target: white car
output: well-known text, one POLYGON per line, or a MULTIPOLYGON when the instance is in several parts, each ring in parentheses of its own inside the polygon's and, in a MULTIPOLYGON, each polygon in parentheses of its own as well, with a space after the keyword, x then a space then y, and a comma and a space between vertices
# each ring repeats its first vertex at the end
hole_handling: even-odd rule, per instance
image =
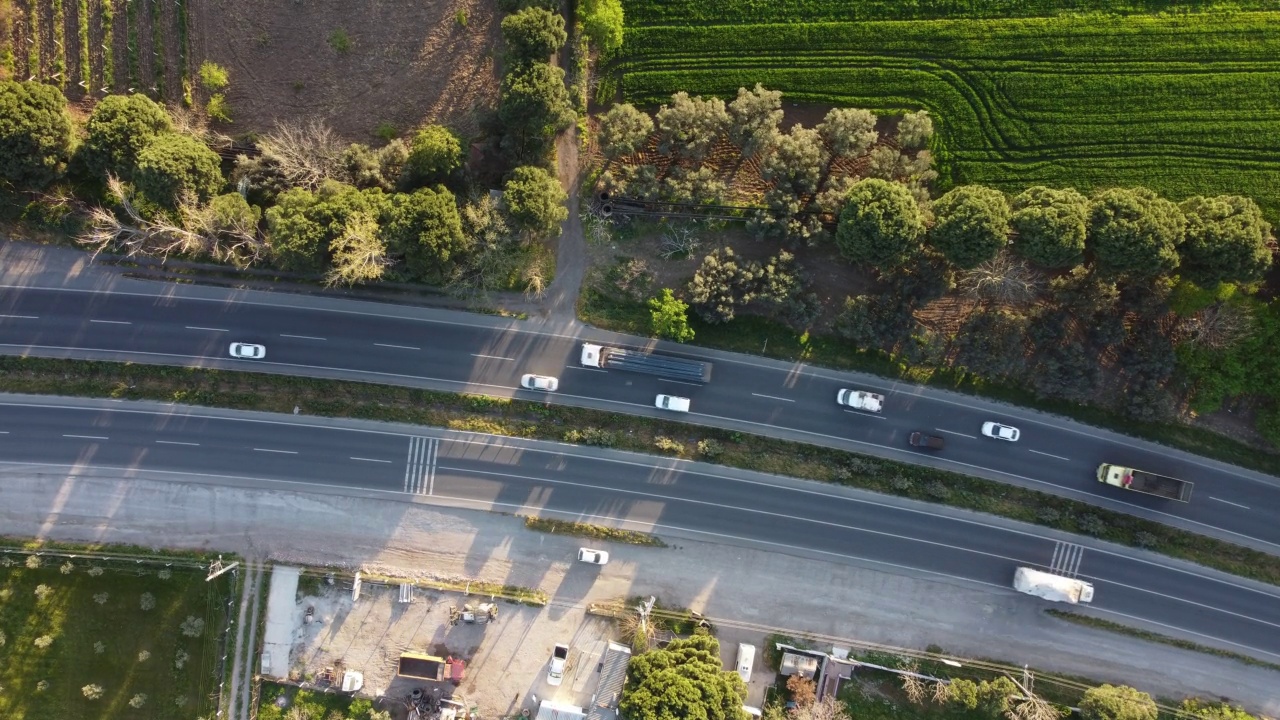
POLYGON ((658 394, 655 400, 655 406, 660 409, 664 409, 679 412, 689 412, 690 400, 687 398, 662 394, 658 394))
POLYGON ((263 359, 265 356, 265 347, 262 345, 236 342, 230 345, 230 353, 231 357, 241 359, 263 359))
POLYGON ((527 389, 534 390, 540 390, 550 392, 556 391, 558 387, 558 379, 554 377, 529 374, 524 374, 521 380, 521 386, 527 389))
POLYGON ((982 424, 982 434, 988 437, 1012 442, 1016 442, 1020 436, 1020 432, 1017 428, 989 421, 982 424))
POLYGON ((602 551, 585 548, 580 548, 577 555, 577 559, 582 562, 599 565, 604 565, 608 563, 610 554, 606 551, 602 551))
POLYGON ((553 649, 551 661, 547 677, 547 684, 553 686, 558 686, 562 683, 567 662, 567 658, 569 651, 569 646, 561 644, 556 644, 553 649))

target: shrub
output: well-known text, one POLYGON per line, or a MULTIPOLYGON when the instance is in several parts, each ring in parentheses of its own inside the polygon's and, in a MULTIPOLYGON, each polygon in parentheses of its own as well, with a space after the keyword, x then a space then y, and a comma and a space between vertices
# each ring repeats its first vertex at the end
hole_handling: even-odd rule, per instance
POLYGON ((327 41, 330 47, 337 52, 341 54, 348 53, 352 44, 347 32, 340 28, 335 30, 328 36, 327 41))
POLYGON ((211 120, 228 124, 233 122, 230 113, 230 108, 223 94, 219 93, 212 95, 209 99, 206 106, 206 113, 211 120))
POLYGON ((51 645, 54 639, 51 635, 43 635, 36 638, 33 643, 38 649, 46 649, 51 645))
POLYGON ((1077 528, 1084 533, 1097 537, 1102 535, 1106 531, 1107 527, 1106 523, 1099 517, 1091 513, 1087 513, 1077 517, 1076 522, 1077 528))
POLYGON ((1039 508, 1036 515, 1040 523, 1051 526, 1055 525, 1062 519, 1062 515, 1060 511, 1052 507, 1047 506, 1039 508))
POLYGON ((102 697, 104 690, 102 686, 97 684, 91 684, 82 687, 82 693, 84 697, 90 700, 96 700, 102 697))
POLYGON ((711 460, 715 460, 723 454, 724 448, 717 440, 708 438, 699 441, 697 445, 698 454, 711 460))
POLYGON ((140 606, 141 610, 146 611, 152 610, 156 605, 156 598, 152 593, 146 592, 140 596, 140 606))
POLYGON ((694 339, 695 331, 688 325, 688 305, 674 296, 671 288, 664 288, 661 296, 649 299, 648 303, 651 313, 651 330, 656 336, 673 340, 682 343, 694 339))
POLYGON ((566 432, 564 436, 564 440, 571 443, 610 448, 616 446, 618 441, 616 433, 593 427, 580 429, 573 429, 566 432))
POLYGON ((460 138, 450 130, 440 125, 428 125, 416 133, 409 147, 409 154, 404 166, 404 173, 407 181, 414 184, 426 184, 444 182, 462 167, 462 144, 460 138))
POLYGON ((665 436, 657 436, 654 442, 656 448, 661 451, 676 454, 680 454, 684 452, 684 447, 683 443, 665 436))
POLYGON ((942 481, 936 480, 931 482, 926 486, 925 491, 929 496, 939 500, 946 500, 952 496, 952 490, 942 481))
POLYGON ((201 637, 205 624, 204 620, 190 615, 180 624, 180 629, 183 635, 187 637, 201 637))
POLYGON ((227 88, 229 84, 229 76, 227 70, 221 66, 213 62, 205 60, 201 65, 198 71, 201 85, 206 91, 213 93, 219 92, 227 88))
POLYGON ((43 584, 38 584, 34 591, 35 596, 40 600, 44 600, 53 594, 53 590, 50 586, 43 584))

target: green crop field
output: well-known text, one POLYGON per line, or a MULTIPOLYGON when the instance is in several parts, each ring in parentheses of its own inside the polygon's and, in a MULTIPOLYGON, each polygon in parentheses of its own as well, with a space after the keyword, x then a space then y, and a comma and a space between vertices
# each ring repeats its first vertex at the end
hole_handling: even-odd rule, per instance
MULTIPOLYGON (((1061 15, 1037 18, 888 20, 850 22, 796 22, 796 10, 808 8, 818 17, 851 3, 815 0, 769 3, 747 0, 702 5, 654 0, 629 0, 626 42, 618 66, 625 100, 642 104, 659 104, 676 91, 732 97, 738 87, 759 83, 784 92, 784 101, 865 107, 883 112, 927 107, 935 117, 937 149, 944 184, 983 183, 1013 191, 1031 184, 1092 188, 1117 185, 1146 185, 1176 200, 1192 194, 1240 193, 1256 199, 1273 222, 1280 221, 1280 49, 1280 12, 1206 12, 1171 15, 1061 15), (741 17, 758 18, 769 7, 780 11, 778 24, 732 24, 741 17), (682 23, 671 12, 685 6, 692 15, 682 23)), ((1077 4, 1064 0, 1036 0, 1029 5, 1055 7, 1077 4)), ((916 15, 928 2, 897 1, 916 15)), ((886 13, 893 0, 867 6, 886 13)), ((965 3, 986 9, 1003 3, 965 3)))
POLYGON ((145 718, 184 720, 213 714, 220 682, 218 661, 232 577, 227 575, 206 583, 204 571, 129 561, 100 561, 82 557, 70 560, 45 556, 37 567, 28 566, 25 554, 1 553, 0 566, 0 717, 10 720, 43 720, 51 718, 94 718, 102 720, 145 718))

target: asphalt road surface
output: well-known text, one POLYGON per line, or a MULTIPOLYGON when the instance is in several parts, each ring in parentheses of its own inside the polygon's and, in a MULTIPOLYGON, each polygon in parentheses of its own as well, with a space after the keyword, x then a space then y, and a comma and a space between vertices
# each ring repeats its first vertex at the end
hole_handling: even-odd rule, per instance
POLYGON ((777 550, 980 583, 1008 592, 1015 567, 1023 564, 1077 576, 1096 585, 1094 608, 1119 620, 1134 618, 1228 645, 1257 656, 1280 660, 1280 594, 1213 574, 1191 572, 983 522, 941 516, 852 497, 816 483, 763 483, 753 474, 724 469, 708 473, 692 471, 688 464, 622 453, 580 449, 573 446, 423 430, 418 436, 349 421, 317 421, 225 412, 216 416, 202 411, 104 403, 15 398, 0 400, 0 464, 114 469, 160 474, 173 480, 272 486, 287 483, 301 489, 319 486, 362 492, 379 491, 402 500, 436 501, 510 512, 551 511, 590 521, 625 521, 672 532, 677 530, 731 543, 747 543, 777 550))
POLYGON ((404 317, 370 303, 327 301, 322 308, 273 303, 270 294, 244 294, 213 300, 166 295, 0 288, 0 352, 98 359, 109 358, 373 381, 512 396, 657 416, 652 400, 660 392, 692 398, 692 412, 677 419, 878 454, 1047 490, 1279 553, 1280 529, 1273 508, 1280 508, 1280 480, 1030 411, 914 386, 745 356, 679 347, 678 354, 715 360, 711 382, 702 386, 632 373, 583 367, 579 361, 582 337, 460 313, 423 311, 430 317, 404 317), (1195 492, 1187 504, 1098 484, 1095 468, 1104 461, 1195 481, 1195 492), (865 413, 837 406, 834 396, 840 387, 870 388, 889 395, 882 413, 865 413), (1016 444, 980 437, 980 426, 989 419, 1020 427, 1023 436, 1016 444), (559 377, 559 391, 551 395, 518 389, 519 377, 526 372, 559 377), (907 437, 917 429, 944 436, 947 447, 936 454, 907 448, 907 437), (227 352, 231 342, 257 343, 267 347, 263 360, 231 360, 227 352))

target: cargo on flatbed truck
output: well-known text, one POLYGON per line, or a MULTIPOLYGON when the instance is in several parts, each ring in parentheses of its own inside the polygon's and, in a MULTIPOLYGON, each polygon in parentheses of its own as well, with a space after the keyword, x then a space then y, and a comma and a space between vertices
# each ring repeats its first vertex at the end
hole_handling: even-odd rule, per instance
POLYGON ((648 374, 686 382, 705 383, 710 382, 712 365, 706 362, 653 354, 641 351, 584 343, 582 349, 581 364, 590 367, 621 370, 648 374))
POLYGON ((1016 570, 1013 587, 1018 591, 1052 601, 1074 604, 1091 602, 1094 595, 1093 585, 1085 581, 1045 572, 1026 567, 1020 567, 1016 570))
POLYGON ((1194 483, 1122 466, 1104 463, 1099 466, 1097 476, 1100 482, 1134 491, 1183 502, 1190 501, 1194 483))

